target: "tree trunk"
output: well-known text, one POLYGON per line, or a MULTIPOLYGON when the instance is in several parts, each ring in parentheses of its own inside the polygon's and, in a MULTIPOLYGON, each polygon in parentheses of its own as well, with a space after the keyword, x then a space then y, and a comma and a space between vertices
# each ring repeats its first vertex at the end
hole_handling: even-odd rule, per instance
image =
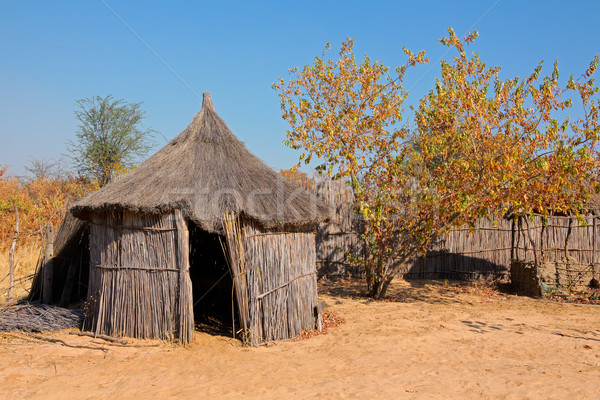
POLYGON ((389 286, 398 272, 400 268, 408 258, 406 255, 400 261, 388 263, 392 260, 389 258, 386 260, 380 259, 378 263, 378 270, 372 285, 370 288, 369 296, 377 300, 383 299, 386 295, 389 286))
POLYGON ((378 268, 373 275, 372 285, 368 286, 369 292, 369 297, 378 300, 383 299, 386 295, 389 286, 397 274, 406 263, 419 253, 413 249, 408 251, 401 256, 395 255, 397 256, 388 255, 385 260, 380 259, 378 263, 378 268))
POLYGON ((564 247, 564 253, 565 261, 568 262, 569 256, 569 254, 568 243, 572 233, 572 228, 573 220, 572 216, 569 220, 567 234, 565 238, 564 247))
POLYGON ((516 227, 515 218, 513 215, 512 219, 511 234, 511 253, 510 260, 512 263, 515 259, 515 233, 516 227))
POLYGON ((380 300, 384 298, 391 282, 393 281, 393 274, 374 281, 373 285, 369 293, 369 296, 376 300, 380 300))
POLYGON ((365 268, 365 275, 367 286, 367 288, 370 292, 373 288, 373 286, 375 281, 375 277, 373 272, 369 267, 365 268))

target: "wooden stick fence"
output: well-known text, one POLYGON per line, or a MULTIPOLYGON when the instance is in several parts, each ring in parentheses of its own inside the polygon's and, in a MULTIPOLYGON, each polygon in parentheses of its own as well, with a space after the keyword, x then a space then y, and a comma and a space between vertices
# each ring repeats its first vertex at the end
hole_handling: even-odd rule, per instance
MULTIPOLYGON (((506 274, 510 260, 512 227, 510 221, 500 221, 496 223, 486 220, 479 220, 474 227, 456 227, 441 238, 425 256, 412 261, 407 267, 403 275, 407 278, 419 279, 446 278, 472 279, 491 274, 506 274)), ((354 254, 359 260, 364 253, 364 244, 360 234, 360 221, 352 209, 353 195, 348 185, 340 181, 322 180, 316 182, 310 190, 330 205, 332 220, 320 226, 317 232, 316 240, 319 275, 353 275, 362 273, 359 267, 351 263, 349 254, 354 254)))
POLYGON ((541 262, 550 262, 558 264, 571 264, 575 263, 592 266, 597 272, 598 268, 598 256, 597 237, 599 233, 598 216, 591 214, 582 215, 582 221, 578 221, 574 216, 551 215, 545 218, 537 215, 526 223, 521 222, 516 224, 517 228, 513 241, 514 254, 513 259, 521 261, 529 261, 534 259, 536 250, 541 262))
MULTIPOLYGON (((439 239, 424 257, 413 260, 403 275, 407 278, 420 279, 450 278, 461 279, 475 279, 487 276, 506 276, 512 259, 533 259, 533 249, 523 230, 510 220, 491 221, 486 219, 479 219, 473 228, 467 226, 453 228, 439 239)), ((351 264, 348 254, 353 253, 360 259, 364 251, 360 233, 360 221, 352 210, 353 197, 350 189, 346 183, 338 181, 321 180, 314 183, 310 189, 319 197, 330 205, 331 213, 331 221, 320 226, 316 237, 317 263, 319 267, 319 275, 350 275, 362 273, 356 266, 351 264)), ((550 216, 545 222, 540 215, 528 222, 529 232, 533 236, 536 248, 542 249, 544 260, 559 261, 569 257, 579 262, 595 265, 599 262, 597 254, 598 247, 596 237, 599 232, 598 217, 590 214, 585 216, 583 222, 578 221, 569 216, 560 215, 550 216)))
POLYGON ((330 206, 330 221, 320 225, 316 234, 316 247, 318 271, 319 276, 328 275, 332 276, 357 275, 362 273, 359 267, 352 264, 350 260, 350 253, 361 259, 364 252, 363 240, 360 235, 360 222, 352 208, 353 196, 351 189, 345 182, 323 179, 316 182, 310 189, 330 206))
POLYGON ((507 276, 510 262, 512 245, 511 237, 512 233, 512 222, 507 220, 493 221, 485 219, 479 219, 473 227, 460 227, 454 228, 441 237, 435 245, 428 251, 426 255, 413 261, 405 275, 407 278, 430 279, 446 278, 471 280, 489 276, 507 276))

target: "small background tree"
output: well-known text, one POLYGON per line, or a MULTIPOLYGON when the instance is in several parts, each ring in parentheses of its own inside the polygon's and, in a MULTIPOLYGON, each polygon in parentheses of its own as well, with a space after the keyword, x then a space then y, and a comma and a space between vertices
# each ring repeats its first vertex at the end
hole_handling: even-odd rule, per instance
POLYGON ((46 178, 66 178, 69 174, 66 161, 62 158, 56 159, 32 159, 29 164, 29 165, 24 168, 32 175, 32 179, 34 180, 46 178))
POLYGON ((115 99, 111 96, 101 97, 84 98, 77 101, 79 109, 75 110, 75 117, 80 123, 76 132, 76 140, 67 142, 67 149, 79 174, 97 181, 102 186, 109 182, 111 178, 133 167, 153 146, 153 140, 154 130, 148 128, 144 130, 142 122, 146 118, 146 114, 141 108, 142 103, 127 103, 122 99, 115 99))

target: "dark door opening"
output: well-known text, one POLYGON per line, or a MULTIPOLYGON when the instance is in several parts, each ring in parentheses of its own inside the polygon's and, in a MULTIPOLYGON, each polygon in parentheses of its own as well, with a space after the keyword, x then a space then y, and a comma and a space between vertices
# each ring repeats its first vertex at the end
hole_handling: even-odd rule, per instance
POLYGON ((192 223, 189 224, 190 274, 193 292, 194 316, 197 329, 211 333, 232 336, 233 315, 237 324, 238 318, 237 303, 233 291, 233 281, 223 248, 219 235, 206 232, 192 223))
MULTIPOLYGON (((53 255, 52 284, 52 297, 49 303, 65 307, 84 308, 84 303, 87 297, 90 263, 89 238, 89 227, 83 223, 73 235, 59 231, 57 242, 59 250, 53 255)), ((41 263, 36 271, 28 299, 28 301, 42 301, 42 275, 41 263)))

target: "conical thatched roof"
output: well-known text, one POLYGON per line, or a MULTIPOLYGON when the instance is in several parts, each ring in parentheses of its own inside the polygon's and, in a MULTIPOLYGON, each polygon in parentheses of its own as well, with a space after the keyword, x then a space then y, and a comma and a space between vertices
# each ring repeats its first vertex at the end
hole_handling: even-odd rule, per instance
POLYGON ((267 229, 313 225, 327 218, 327 206, 313 195, 289 182, 271 169, 258 158, 249 152, 233 134, 215 111, 209 94, 205 92, 202 108, 187 128, 163 148, 147 160, 136 169, 77 202, 71 210, 76 217, 87 219, 94 213, 122 209, 145 213, 165 212, 177 208, 182 209, 186 217, 192 220, 202 228, 210 232, 221 231, 220 220, 225 211, 230 210, 255 220, 267 229))

